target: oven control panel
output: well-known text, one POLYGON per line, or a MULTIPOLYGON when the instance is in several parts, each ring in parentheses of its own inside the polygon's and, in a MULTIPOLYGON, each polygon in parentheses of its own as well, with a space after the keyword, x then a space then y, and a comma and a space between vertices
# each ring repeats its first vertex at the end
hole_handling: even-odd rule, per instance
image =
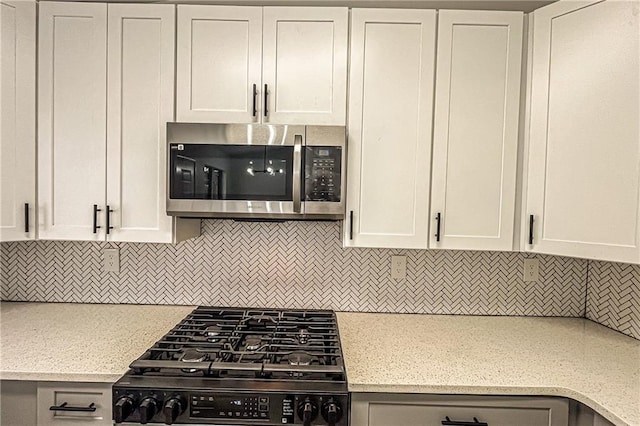
POLYGON ((190 417, 197 418, 238 419, 248 420, 253 419, 270 419, 270 397, 267 395, 219 395, 208 393, 192 393, 190 399, 190 417))
POLYGON ((347 394, 307 394, 276 392, 236 392, 208 390, 156 390, 128 388, 113 388, 113 414, 116 425, 151 424, 243 425, 268 426, 277 425, 348 426, 348 417, 349 399, 347 394))

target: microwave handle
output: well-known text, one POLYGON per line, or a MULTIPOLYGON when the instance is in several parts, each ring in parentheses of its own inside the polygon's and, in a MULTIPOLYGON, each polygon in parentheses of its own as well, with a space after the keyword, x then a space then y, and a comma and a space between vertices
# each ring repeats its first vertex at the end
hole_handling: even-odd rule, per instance
POLYGON ((294 136, 293 168, 293 183, 292 187, 293 193, 293 209, 294 213, 301 213, 301 182, 302 162, 301 158, 302 154, 302 145, 303 137, 299 133, 294 136))

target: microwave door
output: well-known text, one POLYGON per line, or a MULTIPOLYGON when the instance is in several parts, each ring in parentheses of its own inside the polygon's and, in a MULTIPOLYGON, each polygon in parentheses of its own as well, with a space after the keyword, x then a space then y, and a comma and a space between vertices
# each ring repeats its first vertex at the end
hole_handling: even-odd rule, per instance
POLYGON ((172 150, 170 200, 195 211, 228 214, 239 214, 276 215, 300 213, 300 182, 294 177, 300 175, 299 157, 300 149, 292 146, 204 145, 183 144, 180 150, 172 150))

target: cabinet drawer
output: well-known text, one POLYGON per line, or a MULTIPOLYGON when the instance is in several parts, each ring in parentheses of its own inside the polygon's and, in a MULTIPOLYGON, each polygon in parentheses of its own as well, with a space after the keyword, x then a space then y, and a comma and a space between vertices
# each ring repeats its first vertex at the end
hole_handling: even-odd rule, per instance
POLYGON ((440 425, 448 418, 452 423, 461 422, 474 422, 474 418, 478 418, 478 422, 485 423, 490 426, 506 426, 510 425, 527 426, 546 426, 550 424, 550 409, 537 408, 511 407, 506 406, 500 407, 484 407, 475 405, 455 406, 395 404, 376 403, 370 405, 369 410, 370 419, 369 426, 385 426, 393 424, 399 426, 425 426, 440 425))
POLYGON ((476 418, 478 423, 490 426, 568 426, 568 402, 561 398, 525 397, 457 396, 408 394, 367 394, 361 395, 353 394, 352 399, 352 426, 434 426, 464 424, 473 425, 476 418))
POLYGON ((37 391, 37 416, 38 426, 52 425, 59 426, 69 425, 76 426, 81 424, 102 425, 111 425, 111 384, 100 384, 66 383, 54 382, 52 383, 39 383, 37 391), (59 407, 63 406, 68 409, 50 410, 54 406, 59 407), (92 411, 82 411, 82 408, 86 409, 90 407, 96 409, 92 411))

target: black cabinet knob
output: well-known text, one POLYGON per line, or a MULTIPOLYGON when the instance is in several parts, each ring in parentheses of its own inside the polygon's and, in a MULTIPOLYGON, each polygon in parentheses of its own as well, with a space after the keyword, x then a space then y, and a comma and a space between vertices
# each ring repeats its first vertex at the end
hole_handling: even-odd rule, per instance
POLYGON ((135 407, 135 401, 132 396, 127 395, 119 398, 116 403, 114 407, 114 420, 116 424, 124 422, 129 416, 133 411, 135 407))
POLYGON ((158 411, 159 405, 158 400, 154 397, 150 396, 143 399, 139 405, 140 421, 141 424, 146 424, 151 421, 158 411))
POLYGON ((173 397, 168 399, 164 405, 163 412, 165 420, 165 424, 171 425, 175 422, 177 418, 185 409, 187 405, 180 399, 182 398, 173 397))

